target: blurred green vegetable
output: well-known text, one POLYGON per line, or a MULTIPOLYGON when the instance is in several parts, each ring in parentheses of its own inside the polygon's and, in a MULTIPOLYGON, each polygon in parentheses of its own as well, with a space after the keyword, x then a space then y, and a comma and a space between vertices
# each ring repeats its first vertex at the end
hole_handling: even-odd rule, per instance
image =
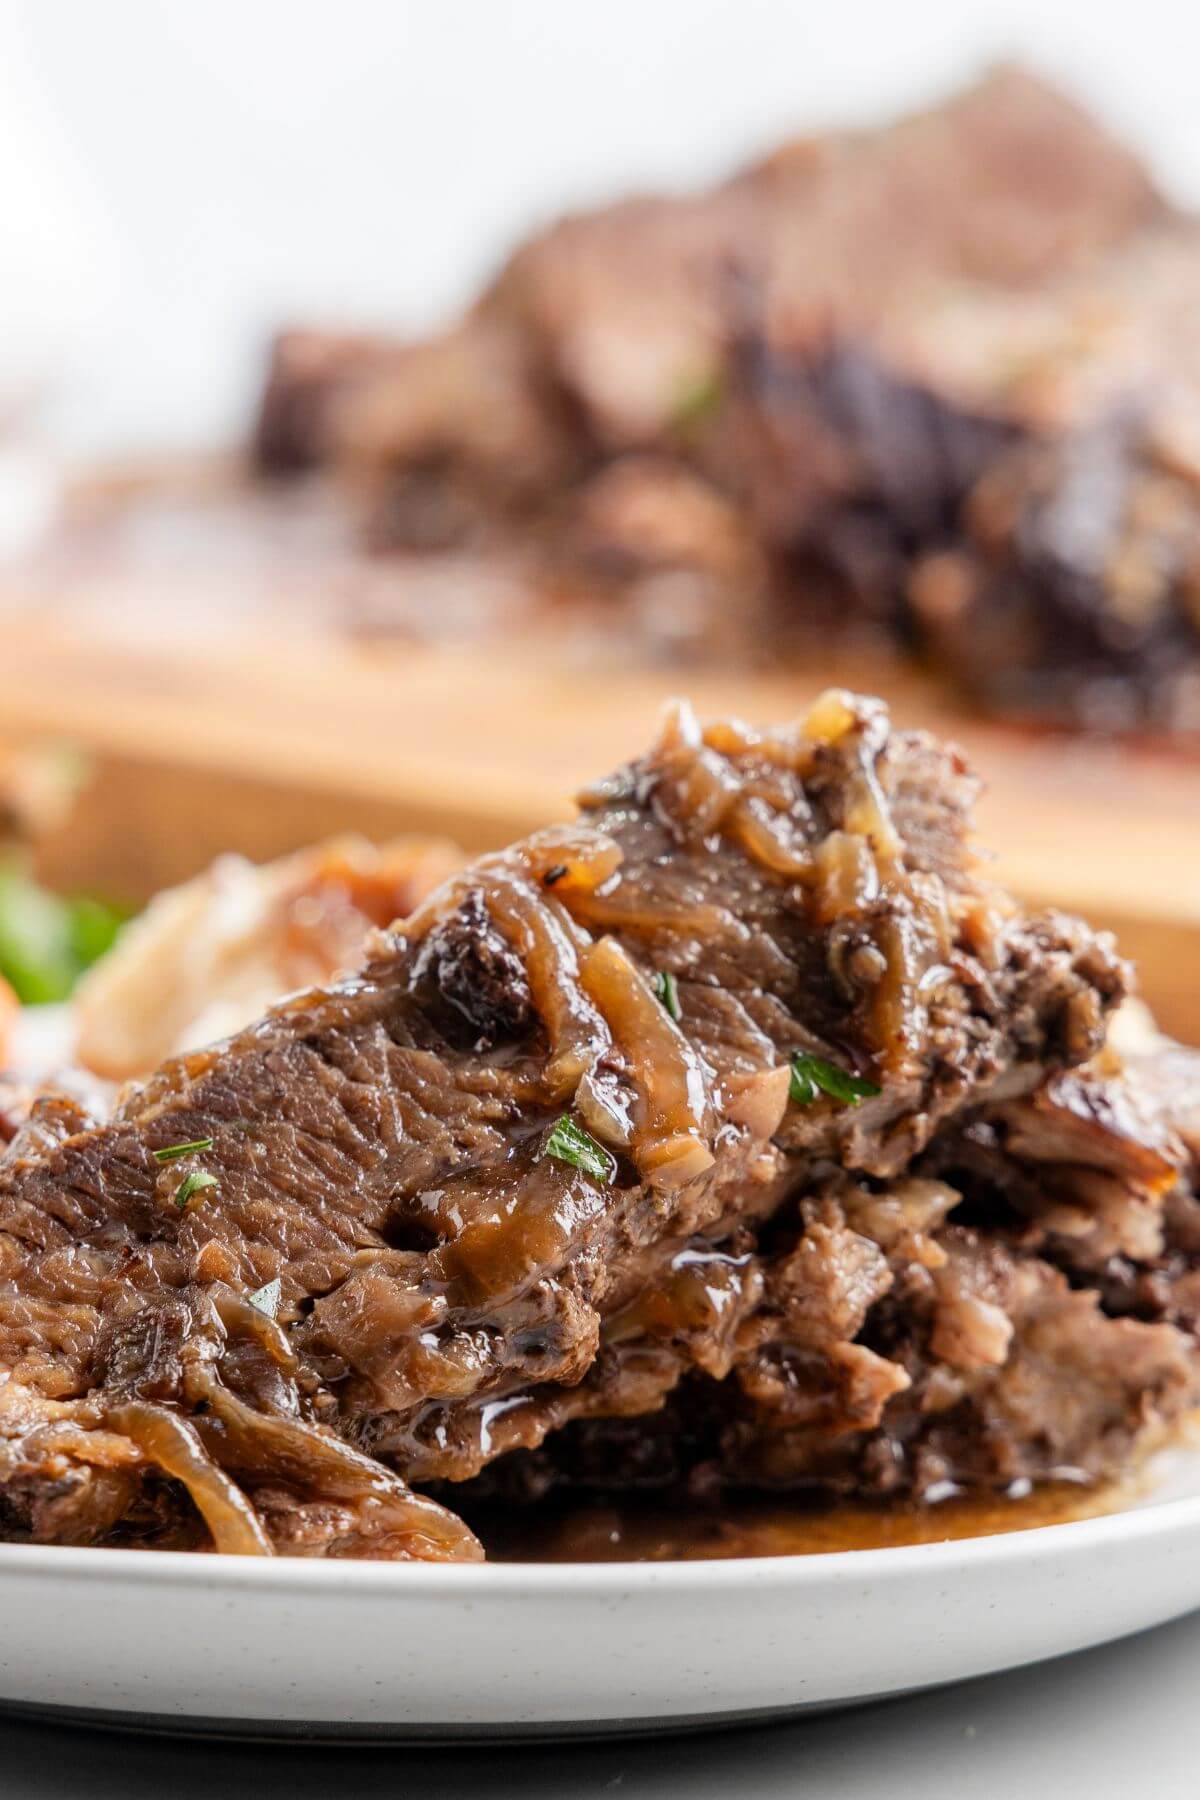
POLYGON ((700 371, 678 388, 670 413, 670 422, 675 430, 685 436, 691 436, 711 423, 723 406, 726 396, 726 385, 724 371, 718 363, 700 371))
POLYGON ((128 911, 89 896, 60 896, 36 884, 22 859, 14 855, 0 860, 0 972, 24 1004, 58 1003, 69 996, 80 974, 110 948, 128 911))
POLYGON ((120 927, 129 915, 128 910, 87 895, 79 895, 65 901, 72 952, 81 972, 101 957, 112 947, 120 927))

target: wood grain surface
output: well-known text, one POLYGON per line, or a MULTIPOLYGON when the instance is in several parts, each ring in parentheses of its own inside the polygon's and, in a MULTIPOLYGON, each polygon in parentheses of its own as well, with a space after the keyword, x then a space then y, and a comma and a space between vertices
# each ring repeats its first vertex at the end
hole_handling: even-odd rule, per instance
POLYGON ((1029 733, 979 722, 957 710, 922 678, 871 662, 829 662, 776 675, 635 669, 544 634, 490 644, 355 643, 297 631, 207 630, 197 621, 152 631, 107 613, 65 617, 42 604, 7 611, 0 650, 0 732, 19 742, 69 741, 86 751, 93 779, 70 824, 46 849, 49 876, 137 899, 200 868, 224 848, 267 857, 329 831, 355 829, 377 837, 401 831, 447 834, 472 849, 487 848, 565 813, 576 789, 646 743, 667 697, 685 692, 703 715, 733 711, 754 720, 789 719, 830 681, 884 692, 899 723, 923 725, 959 741, 988 784, 979 812, 980 842, 994 854, 996 874, 1030 899, 1063 905, 1115 929, 1142 966, 1145 991, 1171 1029, 1200 1037, 1200 761, 1165 751, 1029 733))

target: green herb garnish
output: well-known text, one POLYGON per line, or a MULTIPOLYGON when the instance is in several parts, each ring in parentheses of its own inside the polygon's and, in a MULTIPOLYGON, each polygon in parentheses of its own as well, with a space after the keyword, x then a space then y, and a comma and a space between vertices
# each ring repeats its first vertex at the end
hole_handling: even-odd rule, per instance
POLYGON ((161 1164, 167 1164, 191 1153, 207 1152, 213 1148, 214 1140, 209 1136, 198 1139, 171 1145, 152 1151, 153 1159, 161 1164))
POLYGON ((616 1173, 616 1159, 585 1130, 574 1122, 568 1115, 563 1115, 555 1124, 546 1140, 544 1154, 572 1165, 606 1184, 612 1184, 616 1173))
POLYGON ((187 1173, 175 1194, 175 1203, 182 1212, 198 1192, 218 1187, 218 1178, 210 1172, 193 1170, 187 1173))
POLYGON ((856 1104, 863 1099, 877 1095, 882 1091, 878 1085, 856 1075, 825 1059, 801 1052, 792 1058, 789 1091, 790 1100, 799 1105, 810 1105, 817 1097, 819 1091, 847 1104, 856 1104))
POLYGON ((42 888, 34 880, 22 855, 0 855, 0 973, 9 983, 24 1005, 55 1003, 67 998, 80 974, 109 949, 126 914, 93 898, 66 898, 42 888))
POLYGON ((276 1277, 248 1296, 249 1303, 265 1315, 272 1319, 276 1317, 281 1297, 281 1279, 276 1277))
POLYGON ((657 997, 673 1020, 678 1022, 681 1017, 677 983, 674 975, 668 971, 661 971, 656 975, 654 986, 657 997))
POLYGON ((683 383, 671 411, 671 423, 677 432, 689 435, 704 427, 720 409, 725 397, 725 384, 723 370, 719 364, 715 363, 683 383))

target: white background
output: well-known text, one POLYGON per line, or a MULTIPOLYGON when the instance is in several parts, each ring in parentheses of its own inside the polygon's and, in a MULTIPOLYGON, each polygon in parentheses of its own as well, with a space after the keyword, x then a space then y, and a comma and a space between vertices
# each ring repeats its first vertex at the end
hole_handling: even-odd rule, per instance
POLYGON ((53 427, 79 449, 213 440, 241 427, 261 342, 274 323, 291 317, 423 325, 465 299, 522 228, 563 208, 637 186, 683 185, 715 175, 791 130, 862 119, 927 101, 1000 55, 1023 54, 1091 100, 1149 153, 1177 193, 1200 199, 1200 8, 1184 2, 1115 6, 1100 0, 893 0, 893 4, 790 0, 179 0, 0 0, 0 391, 29 387, 54 370, 53 427))

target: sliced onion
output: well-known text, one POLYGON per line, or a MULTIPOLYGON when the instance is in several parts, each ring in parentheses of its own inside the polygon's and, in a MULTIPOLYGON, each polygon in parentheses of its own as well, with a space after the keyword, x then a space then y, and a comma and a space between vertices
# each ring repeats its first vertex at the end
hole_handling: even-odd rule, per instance
POLYGON ((476 884, 482 888, 491 915, 523 961, 534 1007, 549 1037, 550 1055, 542 1078, 549 1100, 557 1101, 573 1094, 583 1074, 611 1042, 603 1019, 582 991, 578 946, 531 883, 512 870, 495 867, 484 872, 476 884))
POLYGON ((198 1364, 187 1371, 187 1392, 193 1404, 202 1399, 209 1408, 196 1422, 207 1449, 225 1465, 262 1480, 275 1480, 322 1497, 369 1509, 371 1531, 401 1539, 407 1554, 421 1560, 481 1560, 483 1553, 476 1537, 462 1521, 432 1500, 413 1493, 399 1477, 323 1428, 295 1418, 257 1412, 231 1392, 209 1366, 198 1364))
POLYGON ((109 1409, 105 1418, 110 1427, 132 1440, 146 1459, 185 1487, 212 1534, 214 1548, 221 1553, 245 1555, 272 1555, 272 1545, 247 1497, 215 1462, 202 1443, 193 1425, 181 1416, 153 1403, 130 1401, 109 1409))
POLYGON ((605 936, 586 952, 582 964, 583 982, 625 1056, 636 1098, 632 1152, 640 1172, 652 1186, 673 1190, 711 1168, 714 1159, 705 1137, 707 1094, 703 1069, 691 1045, 618 941, 605 936))
POLYGON ((539 883, 554 873, 548 890, 558 896, 575 891, 590 892, 601 886, 615 874, 623 860, 623 851, 612 838, 583 826, 548 829, 535 833, 510 855, 519 858, 525 869, 539 883))
POLYGON ((723 1109, 724 1116, 732 1122, 744 1125, 755 1138, 765 1141, 771 1138, 781 1125, 788 1104, 790 1075, 789 1066, 785 1063, 775 1068, 728 1080, 725 1084, 726 1099, 723 1109))
POLYGON ((628 1149, 633 1137, 633 1126, 627 1115, 621 1110, 616 1093, 608 1090, 605 1083, 598 1079, 594 1069, 584 1074, 575 1095, 575 1106, 588 1129, 601 1141, 617 1149, 628 1149))
POLYGON ((742 795, 729 814, 728 831, 754 861, 771 872, 789 880, 803 882, 811 878, 813 870, 812 854, 807 844, 789 841, 783 829, 784 819, 778 814, 771 814, 767 808, 756 807, 752 796, 742 795))

